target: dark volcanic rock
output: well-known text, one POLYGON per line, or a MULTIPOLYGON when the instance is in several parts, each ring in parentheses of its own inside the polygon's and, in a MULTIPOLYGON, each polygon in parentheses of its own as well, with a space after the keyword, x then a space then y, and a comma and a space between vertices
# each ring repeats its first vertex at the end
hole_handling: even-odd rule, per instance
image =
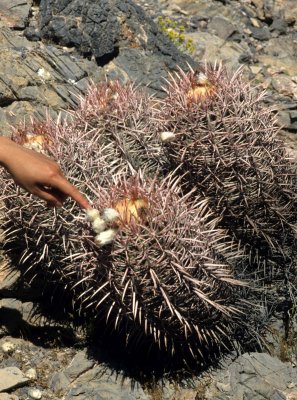
POLYGON ((135 50, 129 57, 140 53, 135 51, 137 49, 146 55, 150 54, 158 58, 158 63, 171 68, 179 64, 185 67, 187 62, 191 63, 191 59, 177 50, 171 41, 161 34, 152 20, 148 18, 142 9, 129 0, 86 0, 41 0, 40 7, 40 31, 42 39, 70 47, 75 47, 82 55, 95 58, 98 65, 102 66, 114 59, 126 48, 135 50))
POLYGON ((95 2, 76 0, 66 0, 62 1, 56 0, 43 0, 40 5, 41 25, 41 37, 48 40, 70 47, 75 46, 83 55, 93 55, 99 62, 103 62, 117 55, 119 45, 118 40, 121 29, 117 16, 111 9, 109 1, 99 1, 95 2))
POLYGON ((266 26, 265 26, 261 28, 254 27, 250 27, 250 29, 254 38, 258 40, 265 41, 265 40, 269 40, 271 36, 271 34, 268 27, 266 26))
POLYGON ((277 31, 281 34, 285 34, 287 31, 288 26, 287 22, 283 19, 280 19, 276 18, 275 20, 274 18, 272 25, 270 26, 270 30, 273 31, 277 31))
POLYGON ((214 30, 219 37, 225 40, 226 39, 231 36, 235 31, 236 33, 236 27, 227 19, 223 17, 219 16, 215 16, 212 20, 208 26, 210 29, 214 30))

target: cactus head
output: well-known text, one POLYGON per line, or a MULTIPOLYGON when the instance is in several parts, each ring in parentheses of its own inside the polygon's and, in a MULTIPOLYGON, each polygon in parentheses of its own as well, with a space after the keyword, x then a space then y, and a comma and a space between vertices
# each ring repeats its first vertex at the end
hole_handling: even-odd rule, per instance
POLYGON ((172 77, 167 89, 168 95, 164 100, 160 100, 157 130, 162 137, 162 132, 172 132, 170 140, 164 141, 163 147, 173 166, 181 166, 179 170, 185 177, 184 181, 186 190, 195 189, 197 193, 208 199, 211 208, 215 215, 222 218, 220 226, 227 230, 244 246, 253 266, 265 273, 265 260, 275 258, 278 262, 287 263, 291 256, 289 248, 295 240, 296 230, 294 226, 296 219, 294 210, 296 205, 296 168, 287 157, 284 145, 277 137, 279 130, 272 110, 263 105, 263 93, 259 92, 244 81, 240 70, 231 76, 220 64, 218 67, 205 66, 202 77, 193 71, 187 74, 182 72, 172 77))
POLYGON ((151 128, 153 116, 153 97, 148 95, 143 89, 137 89, 131 82, 123 85, 116 81, 91 85, 86 96, 82 98, 78 109, 71 113, 75 125, 79 127, 80 132, 84 132, 85 141, 91 137, 95 147, 99 146, 104 149, 109 164, 110 164, 113 175, 119 172, 125 175, 130 174, 135 174, 140 168, 148 175, 154 176, 158 172, 164 175, 163 167, 166 162, 159 142, 151 128))
MULTIPOLYGON (((230 344, 233 330, 239 327, 239 316, 243 310, 239 299, 243 283, 233 278, 233 267, 226 261, 239 256, 232 243, 228 243, 222 230, 210 229, 211 225, 204 225, 204 221, 210 219, 205 210, 205 204, 189 202, 189 195, 182 196, 178 184, 167 179, 162 181, 144 179, 139 177, 121 181, 105 190, 100 190, 97 195, 96 209, 101 210, 101 214, 107 209, 116 209, 120 216, 108 227, 116 230, 114 241, 98 248, 98 263, 100 267, 100 277, 105 276, 106 281, 102 284, 100 292, 96 293, 86 288, 85 295, 81 298, 86 308, 105 307, 108 318, 116 329, 126 329, 127 341, 132 337, 144 335, 157 344, 159 348, 173 354, 176 352, 186 359, 190 356, 201 361, 215 348, 230 344)), ((98 281, 94 274, 99 274, 89 263, 83 275, 91 277, 93 273, 93 281, 98 281)))

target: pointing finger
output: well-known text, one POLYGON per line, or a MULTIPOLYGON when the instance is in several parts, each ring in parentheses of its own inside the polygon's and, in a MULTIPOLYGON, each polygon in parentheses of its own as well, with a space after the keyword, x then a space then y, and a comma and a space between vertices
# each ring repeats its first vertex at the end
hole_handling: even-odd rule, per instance
POLYGON ((52 185, 55 189, 57 189, 68 196, 70 196, 80 207, 84 209, 91 208, 91 206, 89 202, 79 191, 76 187, 75 187, 62 176, 58 176, 54 181, 52 185))

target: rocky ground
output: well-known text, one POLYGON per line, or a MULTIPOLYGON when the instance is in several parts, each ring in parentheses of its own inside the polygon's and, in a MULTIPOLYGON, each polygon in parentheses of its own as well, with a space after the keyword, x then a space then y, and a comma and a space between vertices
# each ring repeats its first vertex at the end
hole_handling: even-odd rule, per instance
MULTIPOLYGON (((134 20, 128 2, 111 2, 122 14, 122 25, 113 29, 112 39, 99 31, 100 47, 96 38, 79 47, 84 28, 74 22, 77 18, 75 7, 61 30, 60 19, 52 15, 35 0, 2 0, 0 14, 0 43, 1 53, 0 76, 0 134, 9 134, 10 126, 31 115, 44 116, 47 110, 55 116, 60 110, 76 104, 77 98, 86 88, 89 80, 99 81, 108 78, 132 79, 162 96, 162 77, 178 65, 185 66, 191 59, 175 50, 171 43, 162 37, 151 22, 162 16, 185 26, 185 39, 192 38, 194 47, 192 56, 197 62, 210 61, 223 61, 232 69, 243 65, 246 77, 267 90, 267 103, 274 105, 278 111, 279 124, 283 127, 281 133, 295 157, 297 146, 296 138, 297 124, 297 2, 293 0, 191 0, 137 0, 149 16, 148 21, 140 10, 136 11, 142 22, 141 26, 134 20)), ((42 314, 36 314, 36 302, 41 301, 39 288, 23 285, 17 272, 5 267, 5 258, 3 256, 0 278, 0 400, 54 399, 59 400, 116 400, 120 399, 157 400, 198 400, 297 399, 297 380, 296 321, 292 318, 283 318, 284 314, 278 310, 266 336, 265 353, 232 354, 216 369, 176 381, 165 376, 157 385, 135 378, 136 374, 128 373, 124 363, 110 366, 100 346, 93 348, 87 341, 85 332, 78 327, 66 326, 42 314)), ((106 26, 114 22, 106 15, 106 26)))

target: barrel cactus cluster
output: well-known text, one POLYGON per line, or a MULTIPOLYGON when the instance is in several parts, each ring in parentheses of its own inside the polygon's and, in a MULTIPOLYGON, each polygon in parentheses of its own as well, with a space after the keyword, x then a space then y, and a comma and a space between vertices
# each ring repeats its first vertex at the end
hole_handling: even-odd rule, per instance
POLYGON ((107 82, 91 86, 75 111, 69 111, 64 119, 28 122, 14 128, 12 138, 21 145, 43 152, 56 160, 70 181, 90 199, 93 208, 85 212, 69 199, 60 210, 47 209, 42 201, 26 193, 4 172, 1 177, 3 210, 3 223, 6 229, 6 243, 14 258, 23 269, 62 287, 72 296, 74 312, 88 317, 101 316, 111 328, 123 332, 130 344, 144 338, 168 354, 199 361, 211 358, 217 349, 230 348, 244 335, 256 335, 257 308, 253 303, 266 279, 286 274, 294 263, 294 247, 296 232, 296 166, 288 159, 283 143, 277 138, 278 128, 272 111, 262 104, 263 94, 244 81, 239 70, 232 75, 220 65, 206 67, 200 71, 180 72, 170 78, 166 85, 166 96, 159 100, 129 83, 107 82))

